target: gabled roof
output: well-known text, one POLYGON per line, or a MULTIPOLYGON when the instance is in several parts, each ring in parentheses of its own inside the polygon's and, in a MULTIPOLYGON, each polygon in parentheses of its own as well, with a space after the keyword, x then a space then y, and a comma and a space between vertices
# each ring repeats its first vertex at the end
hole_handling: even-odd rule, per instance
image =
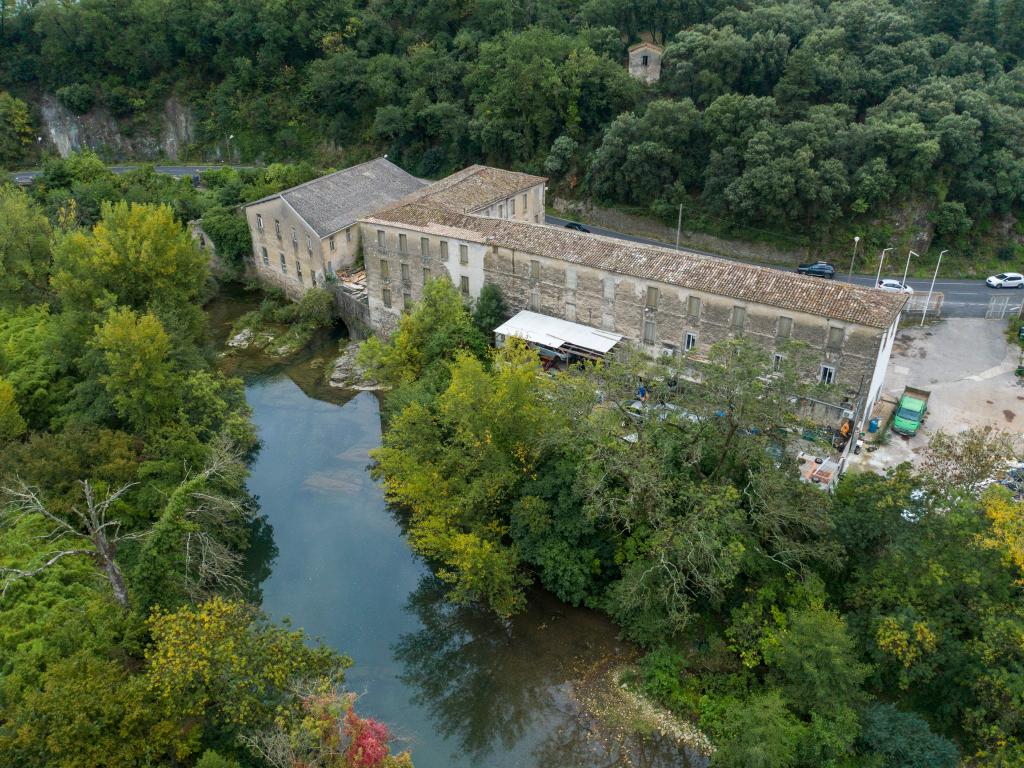
POLYGON ((906 301, 905 295, 708 256, 688 251, 647 245, 540 224, 470 215, 439 206, 413 201, 380 211, 365 220, 382 224, 405 225, 444 236, 503 247, 573 263, 731 298, 883 329, 887 328, 896 320, 906 301))
POLYGON ((426 183, 414 177, 384 158, 378 158, 310 181, 249 204, 254 205, 281 197, 321 238, 330 235, 350 225, 359 219, 424 187, 426 183))
POLYGON ((664 47, 657 44, 645 41, 641 41, 629 47, 627 51, 631 52, 645 48, 656 51, 660 53, 664 51, 664 47))
POLYGON ((470 213, 478 211, 495 202, 506 199, 547 181, 547 178, 481 165, 472 165, 409 195, 397 204, 415 202, 440 205, 455 211, 470 213))

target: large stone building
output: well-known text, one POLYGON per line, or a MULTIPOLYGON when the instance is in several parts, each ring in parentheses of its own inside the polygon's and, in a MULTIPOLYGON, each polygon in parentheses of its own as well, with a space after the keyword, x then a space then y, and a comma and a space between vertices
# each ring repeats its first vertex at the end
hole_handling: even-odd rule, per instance
POLYGON ((781 356, 787 340, 805 341, 815 359, 810 374, 837 387, 843 397, 867 411, 879 395, 905 296, 672 249, 583 233, 544 224, 544 178, 474 165, 362 217, 357 224, 365 265, 369 323, 376 332, 387 333, 420 297, 427 279, 449 278, 471 302, 488 282, 499 286, 510 310, 526 309, 621 335, 650 354, 700 358, 716 341, 743 335, 781 356))
POLYGON ((426 186, 427 182, 417 179, 384 158, 378 158, 305 183, 249 204, 245 209, 253 244, 254 263, 260 277, 283 288, 291 296, 300 295, 306 288, 322 283, 325 277, 349 269, 360 250, 358 219, 426 186))

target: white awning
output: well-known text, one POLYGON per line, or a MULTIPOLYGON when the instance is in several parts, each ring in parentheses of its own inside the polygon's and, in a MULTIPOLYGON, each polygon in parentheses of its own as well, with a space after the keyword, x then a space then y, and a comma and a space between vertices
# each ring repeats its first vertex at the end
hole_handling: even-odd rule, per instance
POLYGON ((578 354, 582 352, 602 356, 612 349, 623 337, 617 334, 534 312, 524 310, 497 328, 493 333, 503 337, 514 336, 537 345, 560 352, 578 354))

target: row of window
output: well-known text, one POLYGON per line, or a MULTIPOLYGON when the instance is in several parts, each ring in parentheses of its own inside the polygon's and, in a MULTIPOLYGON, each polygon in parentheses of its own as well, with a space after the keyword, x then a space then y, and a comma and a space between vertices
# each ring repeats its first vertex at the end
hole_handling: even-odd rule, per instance
MULTIPOLYGON (((514 197, 509 200, 509 205, 508 209, 509 217, 514 217, 516 214, 516 199, 514 197)), ((528 195, 524 193, 521 196, 522 211, 524 214, 529 212, 528 201, 528 195)), ((505 204, 498 204, 498 218, 506 218, 505 213, 505 204)))
MULTIPOLYGON (((296 273, 296 278, 300 284, 304 284, 304 279, 301 262, 296 257, 295 261, 296 273)), ((266 247, 261 246, 261 259, 264 266, 270 268, 270 258, 266 247)), ((279 251, 280 265, 281 273, 287 275, 288 269, 285 254, 279 251)))
MULTIPOLYGON (((429 237, 420 237, 420 254, 423 259, 428 259, 431 255, 429 237)), ((407 235, 401 232, 398 236, 399 241, 398 252, 400 256, 409 256, 407 235)), ((442 239, 439 243, 439 254, 441 262, 447 262, 449 255, 449 242, 442 239)), ((459 243, 459 258, 460 264, 465 265, 469 263, 468 245, 459 243)), ((376 230, 378 248, 387 251, 387 233, 383 230, 376 230)))
MULTIPOLYGON (((389 286, 383 286, 381 290, 381 297, 383 305, 387 308, 392 308, 392 292, 389 286)), ((469 297, 470 293, 469 278, 466 276, 460 276, 460 291, 464 297, 469 297)), ((407 310, 411 308, 411 292, 403 291, 403 309, 407 310)), ((431 276, 429 268, 423 268, 423 279, 425 284, 431 276)))
MULTIPOLYGON (((296 227, 291 226, 291 235, 293 247, 298 247, 298 235, 296 227)), ((257 229, 263 231, 264 227, 263 216, 257 213, 256 218, 257 229)), ((281 239, 281 229, 279 220, 275 218, 274 222, 276 238, 281 239)), ((334 236, 333 235, 328 238, 330 252, 336 251, 336 245, 334 236)), ((312 244, 311 237, 306 235, 306 247, 309 254, 312 255, 312 244)), ((351 227, 345 229, 345 234, 346 242, 351 242, 351 227)))

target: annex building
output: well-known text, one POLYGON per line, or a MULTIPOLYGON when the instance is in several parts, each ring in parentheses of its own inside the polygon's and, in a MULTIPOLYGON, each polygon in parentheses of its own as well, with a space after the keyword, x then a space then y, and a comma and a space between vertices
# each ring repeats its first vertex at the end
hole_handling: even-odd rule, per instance
MULTIPOLYGON (((699 358, 717 341, 742 334, 777 355, 787 340, 804 341, 816 359, 810 375, 835 386, 850 404, 859 400, 867 413, 879 396, 905 296, 664 247, 651 246, 543 224, 545 178, 481 166, 473 166, 430 185, 389 172, 390 189, 376 192, 382 203, 362 212, 347 226, 362 252, 370 327, 387 335, 403 313, 419 299, 427 279, 445 276, 471 301, 475 300, 486 283, 498 285, 510 311, 524 310, 613 334, 651 354, 699 358)), ((283 241, 254 222, 258 207, 276 203, 272 197, 247 207, 257 271, 275 283, 289 282, 293 294, 330 271, 327 262, 312 262, 309 281, 288 270, 290 252, 302 251, 285 236, 281 265, 263 252, 266 243, 283 241)), ((329 211, 331 188, 324 187, 325 197, 314 208, 329 211)), ((347 208, 334 222, 353 216, 345 196, 338 205, 347 208)), ((342 178, 356 167, 332 176, 342 178)), ((291 190, 277 196, 287 201, 291 190)))

